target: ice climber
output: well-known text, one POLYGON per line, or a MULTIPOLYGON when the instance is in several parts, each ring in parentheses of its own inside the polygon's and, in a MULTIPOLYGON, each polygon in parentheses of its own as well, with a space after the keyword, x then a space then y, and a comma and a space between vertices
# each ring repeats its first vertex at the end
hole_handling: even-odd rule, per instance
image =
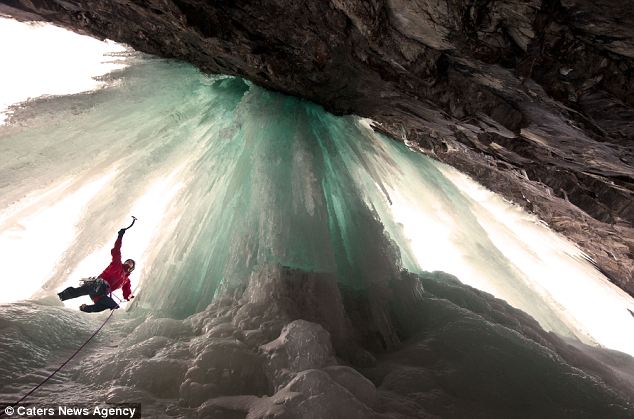
POLYGON ((111 251, 112 261, 104 271, 97 277, 88 278, 82 280, 82 284, 79 288, 69 287, 57 294, 62 301, 86 295, 89 295, 94 303, 93 305, 82 304, 79 309, 84 312, 100 312, 107 309, 116 309, 120 307, 111 297, 111 293, 121 287, 124 299, 127 301, 135 297, 131 294, 131 285, 129 277, 130 273, 135 269, 135 260, 129 259, 122 263, 121 254, 122 239, 126 229, 121 229, 111 251))

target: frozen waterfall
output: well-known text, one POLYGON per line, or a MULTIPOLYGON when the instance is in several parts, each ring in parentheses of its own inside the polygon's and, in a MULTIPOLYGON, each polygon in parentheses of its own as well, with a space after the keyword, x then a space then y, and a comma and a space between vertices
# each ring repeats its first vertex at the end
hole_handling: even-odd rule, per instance
MULTIPOLYGON (((335 117, 312 103, 265 90, 237 78, 204 75, 189 65, 128 53, 102 81, 101 89, 76 94, 35 99, 12 109, 0 132, 0 252, 3 264, 0 353, 0 391, 5 396, 20 393, 38 377, 18 377, 57 361, 61 354, 78 344, 99 320, 74 311, 80 300, 56 302, 54 293, 84 277, 96 275, 106 266, 116 233, 134 214, 140 221, 124 238, 123 255, 138 261, 132 279, 137 297, 100 339, 109 349, 98 357, 91 353, 64 377, 70 384, 58 383, 41 394, 42 400, 66 397, 88 383, 106 390, 109 400, 123 400, 126 393, 167 410, 165 399, 180 398, 189 410, 216 396, 233 396, 244 412, 263 407, 245 395, 277 397, 285 389, 304 391, 297 378, 316 384, 326 377, 302 372, 324 370, 337 382, 334 356, 284 377, 271 362, 262 368, 248 355, 240 355, 234 362, 254 367, 241 375, 253 387, 235 391, 241 381, 213 385, 230 390, 213 393, 196 371, 222 369, 214 359, 226 359, 226 352, 205 356, 230 337, 242 336, 229 352, 246 354, 248 344, 269 355, 290 343, 293 331, 328 347, 321 329, 294 322, 279 323, 279 317, 261 307, 286 299, 303 298, 314 314, 310 321, 322 320, 337 353, 357 335, 361 342, 381 342, 378 349, 391 351, 423 329, 436 339, 463 347, 487 341, 492 353, 474 351, 474 362, 503 360, 507 351, 534 365, 536 373, 518 365, 516 373, 531 384, 532 373, 568 377, 570 388, 598 394, 582 408, 594 413, 609 405, 619 416, 631 408, 616 394, 633 383, 633 359, 602 348, 634 354, 633 318, 634 300, 599 273, 577 248, 530 215, 488 191, 464 175, 371 130, 372 122, 354 117, 335 117), (128 374, 122 360, 134 360, 134 376, 128 374), (171 381, 164 383, 153 374, 159 367, 171 381), (106 344, 123 339, 119 349, 106 344), (608 384, 594 383, 593 373, 608 384)), ((484 396, 475 391, 469 397, 516 397, 513 389, 499 390, 494 382, 484 396)), ((462 391, 457 381, 437 379, 454 391, 462 391)), ((200 416, 221 408, 216 404, 199 407, 200 416)), ((349 358, 369 368, 360 358, 361 349, 349 358)), ((544 383, 549 390, 562 383, 544 383)))

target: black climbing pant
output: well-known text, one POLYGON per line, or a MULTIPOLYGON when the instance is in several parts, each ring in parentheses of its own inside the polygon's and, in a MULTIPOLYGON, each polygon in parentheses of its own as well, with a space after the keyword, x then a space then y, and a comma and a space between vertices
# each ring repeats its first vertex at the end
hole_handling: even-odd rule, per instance
POLYGON ((115 309, 119 308, 118 304, 108 295, 109 289, 108 285, 101 278, 84 281, 80 287, 69 287, 57 294, 62 301, 86 295, 89 295, 93 301, 98 300, 92 305, 85 305, 80 309, 85 312, 99 312, 108 309, 115 309))
POLYGON ((106 295, 100 298, 95 304, 91 305, 86 305, 81 308, 81 311, 88 312, 100 312, 109 309, 113 310, 119 308, 118 304, 109 296, 106 295))

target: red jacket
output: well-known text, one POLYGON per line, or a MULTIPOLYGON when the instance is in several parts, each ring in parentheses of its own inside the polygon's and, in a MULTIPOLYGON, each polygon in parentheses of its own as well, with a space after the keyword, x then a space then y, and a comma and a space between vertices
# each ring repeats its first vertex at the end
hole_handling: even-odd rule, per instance
POLYGON ((112 261, 104 271, 98 276, 104 280, 110 285, 110 291, 114 291, 122 287, 122 290, 124 299, 128 299, 131 294, 131 284, 129 278, 129 272, 125 271, 121 259, 121 254, 122 236, 118 236, 114 246, 111 251, 112 261))

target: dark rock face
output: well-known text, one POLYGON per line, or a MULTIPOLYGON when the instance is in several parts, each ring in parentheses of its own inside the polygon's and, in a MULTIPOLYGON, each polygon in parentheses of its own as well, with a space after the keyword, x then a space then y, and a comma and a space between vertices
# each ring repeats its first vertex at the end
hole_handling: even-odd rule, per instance
POLYGON ((186 60, 206 71, 242 76, 268 88, 310 99, 337 114, 353 113, 376 120, 376 129, 406 141, 410 146, 461 169, 491 189, 521 205, 579 244, 611 280, 634 295, 634 3, 611 0, 507 0, 492 2, 417 0, 348 0, 236 2, 191 0, 118 1, 52 0, 2 0, 1 12, 28 19, 35 15, 77 31, 122 42, 144 52, 186 60))

